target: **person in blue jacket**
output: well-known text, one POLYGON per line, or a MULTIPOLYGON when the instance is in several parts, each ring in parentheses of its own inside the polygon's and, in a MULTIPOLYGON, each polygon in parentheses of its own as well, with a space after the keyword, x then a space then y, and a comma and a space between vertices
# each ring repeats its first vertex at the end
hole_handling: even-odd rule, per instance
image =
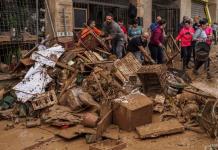
POLYGON ((142 35, 142 27, 140 26, 138 26, 138 21, 136 20, 134 20, 133 25, 129 27, 128 32, 128 37, 130 41, 133 37, 140 36, 142 35))

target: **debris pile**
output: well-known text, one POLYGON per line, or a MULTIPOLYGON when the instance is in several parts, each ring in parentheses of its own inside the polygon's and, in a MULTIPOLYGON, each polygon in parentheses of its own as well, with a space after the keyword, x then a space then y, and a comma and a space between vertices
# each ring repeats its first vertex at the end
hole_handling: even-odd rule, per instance
MULTIPOLYGON (((106 47, 101 39, 92 35, 98 44, 88 45, 78 46, 66 49, 62 46, 57 44, 50 46, 44 42, 37 46, 25 55, 12 73, 23 77, 18 79, 18 81, 1 90, 0 95, 2 99, 0 102, 0 119, 11 119, 14 123, 16 119, 25 118, 27 128, 39 126, 43 124, 47 124, 59 128, 69 129, 74 128, 74 132, 61 132, 56 135, 69 139, 81 135, 85 135, 87 143, 94 143, 105 137, 113 140, 103 141, 100 145, 112 146, 111 143, 116 147, 126 147, 126 144, 121 141, 112 141, 120 138, 111 134, 115 132, 117 134, 119 129, 130 131, 136 130, 141 139, 151 138, 176 133, 182 133, 186 129, 191 129, 203 123, 204 129, 208 127, 204 121, 205 115, 199 118, 199 112, 208 110, 207 106, 207 97, 202 96, 199 92, 191 91, 186 87, 190 87, 190 78, 182 72, 176 69, 168 68, 165 64, 161 65, 148 65, 142 66, 132 53, 128 53, 123 59, 116 59, 112 54, 107 51, 106 47), (160 113, 162 122, 153 124, 152 121, 153 110, 160 113), (151 90, 156 90, 152 96, 147 95, 151 90), (111 128, 112 123, 118 128, 111 128)), ((90 146, 92 148, 99 147, 98 143, 90 146)), ((216 127, 214 127, 212 132, 216 132, 216 127)))

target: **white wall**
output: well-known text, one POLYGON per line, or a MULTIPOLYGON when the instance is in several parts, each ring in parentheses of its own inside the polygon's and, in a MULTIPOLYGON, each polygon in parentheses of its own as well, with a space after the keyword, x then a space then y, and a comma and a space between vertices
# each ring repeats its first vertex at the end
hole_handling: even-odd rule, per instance
POLYGON ((179 0, 180 8, 180 21, 182 21, 183 16, 191 16, 191 0, 179 0))

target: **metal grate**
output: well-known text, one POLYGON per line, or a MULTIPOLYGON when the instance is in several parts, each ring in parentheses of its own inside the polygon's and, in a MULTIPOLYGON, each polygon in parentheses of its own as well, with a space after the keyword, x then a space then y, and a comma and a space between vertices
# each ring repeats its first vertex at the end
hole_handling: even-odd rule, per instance
POLYGON ((12 60, 12 56, 14 55, 18 61, 21 52, 19 51, 24 50, 28 50, 32 48, 34 46, 38 39, 38 35, 40 35, 44 36, 45 14, 44 4, 44 0, 0 0, 0 62, 10 64, 12 60))
POLYGON ((179 28, 180 16, 180 9, 176 8, 170 8, 164 7, 157 5, 153 5, 152 18, 153 21, 155 21, 155 18, 158 16, 160 16, 167 21, 167 23, 166 30, 167 34, 171 34, 175 37, 178 33, 179 28))
MULTIPOLYGON (((99 28, 103 27, 102 26, 103 21, 104 23, 105 15, 108 13, 112 13, 114 16, 115 21, 116 21, 121 18, 124 20, 124 24, 126 24, 127 26, 128 16, 128 6, 127 8, 125 5, 121 5, 126 7, 121 7, 120 6, 121 3, 117 2, 114 2, 113 5, 111 5, 109 4, 113 1, 104 1, 96 0, 95 3, 94 3, 90 1, 83 1, 73 0, 73 6, 74 8, 78 8, 87 9, 88 14, 88 18, 90 18, 96 21, 96 26, 99 28)), ((128 4, 127 2, 126 4, 128 4)))

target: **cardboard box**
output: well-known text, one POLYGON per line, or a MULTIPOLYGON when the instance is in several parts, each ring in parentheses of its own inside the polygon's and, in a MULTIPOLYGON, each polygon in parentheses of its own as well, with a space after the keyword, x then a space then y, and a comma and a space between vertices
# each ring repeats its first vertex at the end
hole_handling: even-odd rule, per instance
POLYGON ((113 123, 117 125, 123 130, 130 131, 135 130, 136 127, 139 126, 147 124, 152 122, 153 107, 153 103, 146 95, 139 93, 135 94, 131 94, 127 96, 125 101, 119 101, 119 99, 114 101, 113 106, 113 123))

